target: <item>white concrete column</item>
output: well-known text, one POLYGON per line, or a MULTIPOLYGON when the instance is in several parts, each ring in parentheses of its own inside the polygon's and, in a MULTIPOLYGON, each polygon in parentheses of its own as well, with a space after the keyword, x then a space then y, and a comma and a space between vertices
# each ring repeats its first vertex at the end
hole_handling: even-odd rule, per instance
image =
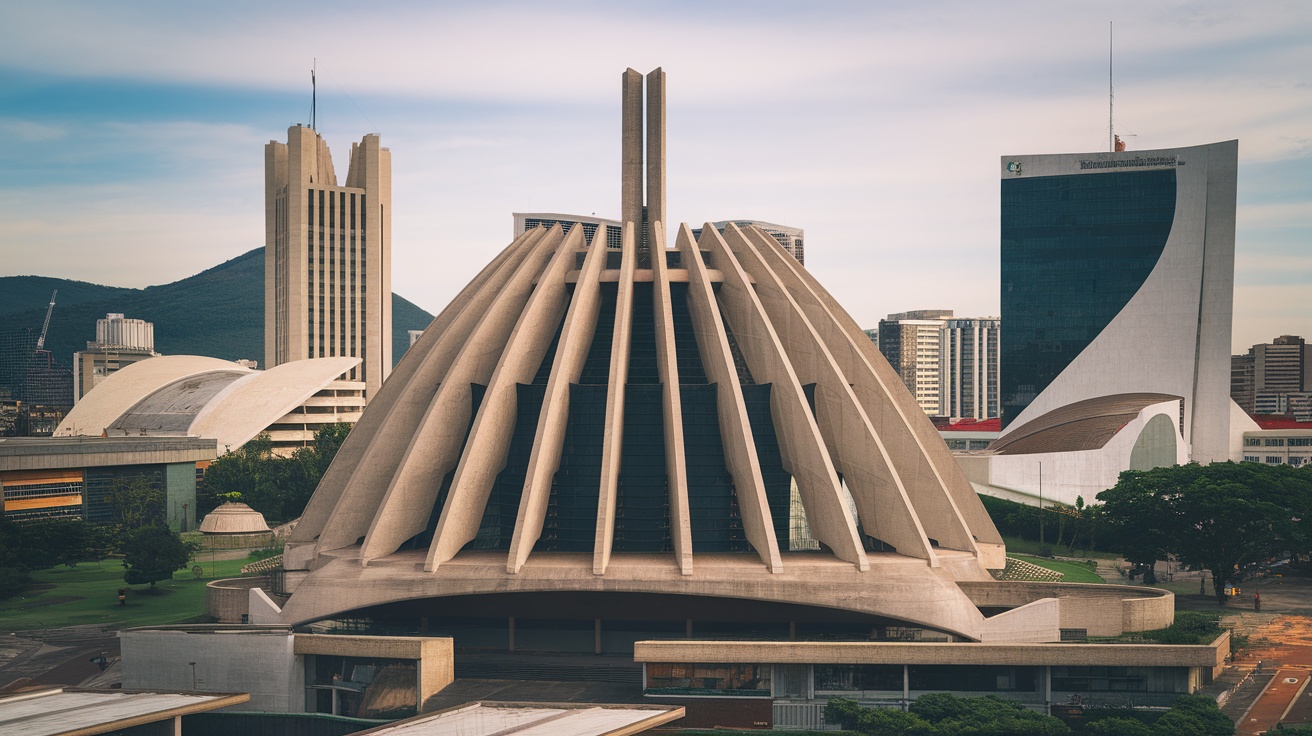
MULTIPOLYGON (((465 341, 459 345, 457 354, 411 437, 366 535, 361 552, 361 564, 395 551, 406 540, 424 530, 434 506, 443 478, 456 467, 472 414, 472 384, 488 385, 515 324, 514 319, 521 314, 532 293, 533 284, 563 239, 559 226, 540 239, 520 263, 513 277, 500 289, 465 341)), ((483 508, 457 507, 457 531, 443 541, 442 530, 454 505, 446 504, 430 551, 429 560, 446 561, 468 540, 455 542, 456 535, 464 531, 470 515, 481 517, 483 508)))
POLYGON ((947 548, 975 551, 987 568, 1001 568, 1006 558, 1001 538, 981 502, 932 423, 901 384, 901 379, 853 319, 814 278, 792 258, 780 258, 778 254, 763 247, 757 250, 773 265, 791 295, 806 314, 845 375, 854 378, 853 392, 888 450, 894 467, 907 485, 908 495, 928 535, 947 548))
POLYGON ((595 333, 601 302, 600 274, 607 256, 603 230, 599 228, 588 250, 578 277, 557 348, 527 469, 507 566, 508 572, 517 573, 526 561, 542 531, 554 478, 559 467, 570 410, 570 385, 579 380, 595 333))
MULTIPOLYGON (((803 383, 815 383, 815 418, 831 458, 852 492, 864 531, 894 546, 900 554, 926 559, 932 567, 939 564, 907 494, 906 488, 884 444, 852 389, 852 382, 860 379, 844 375, 813 325, 783 285, 778 275, 760 252, 780 250, 772 238, 758 249, 753 238, 769 238, 754 227, 744 231, 730 224, 724 236, 746 272, 754 278, 756 293, 774 325, 785 326, 777 331, 789 359, 803 383)), ((959 544, 971 544, 963 525, 958 525, 959 544)))
POLYGON ((596 536, 594 543, 594 575, 604 574, 612 553, 615 512, 623 438, 625 392, 628 374, 632 321, 633 284, 636 265, 636 252, 639 223, 625 222, 622 232, 621 267, 618 275, 617 292, 608 383, 596 536))
POLYGON ((364 413, 339 450, 292 534, 292 542, 311 542, 318 538, 318 550, 330 550, 348 546, 365 534, 406 448, 458 351, 499 293, 508 287, 523 258, 547 232, 537 228, 520 236, 488 265, 442 311, 398 365, 392 379, 368 399, 370 410, 364 413))
POLYGON ((688 225, 680 226, 676 244, 689 275, 688 295, 689 307, 700 354, 708 376, 717 387, 717 411, 727 467, 733 477, 746 537, 772 572, 780 572, 783 568, 754 441, 738 377, 708 272, 688 225))
POLYGON ((671 530, 671 542, 677 563, 683 575, 692 575, 693 561, 689 504, 687 493, 687 475, 677 357, 673 324, 666 249, 661 244, 664 240, 663 225, 658 221, 650 221, 649 226, 652 234, 651 255, 653 278, 653 313, 658 373, 662 388, 665 455, 671 530))
POLYGON ((451 484, 449 500, 430 548, 427 569, 431 570, 454 555, 465 544, 476 537, 497 475, 505 466, 517 418, 518 384, 531 382, 546 354, 556 330, 564 316, 570 297, 565 281, 565 274, 573 268, 576 255, 584 245, 582 226, 575 225, 561 240, 557 235, 558 224, 549 237, 557 237, 558 246, 550 261, 538 277, 536 285, 501 353, 477 414, 451 484))
POLYGON ((771 408, 779 430, 778 437, 784 466, 797 483, 812 533, 841 559, 851 562, 864 572, 869 565, 823 438, 811 412, 804 392, 776 331, 752 285, 750 278, 716 229, 708 225, 703 230, 699 246, 710 251, 724 278, 719 295, 719 302, 754 377, 772 383, 771 408))

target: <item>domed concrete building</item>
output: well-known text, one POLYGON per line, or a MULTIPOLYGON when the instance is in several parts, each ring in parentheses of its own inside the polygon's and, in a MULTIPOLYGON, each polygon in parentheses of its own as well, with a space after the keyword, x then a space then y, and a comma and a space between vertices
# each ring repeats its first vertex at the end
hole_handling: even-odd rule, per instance
MULTIPOLYGON (((516 620, 549 639, 587 624, 601 652, 604 631, 616 633, 618 652, 654 632, 723 631, 734 636, 781 627, 794 637, 836 630, 879 638, 912 629, 973 641, 1054 641, 1071 615, 1053 593, 999 596, 989 570, 1005 566, 1003 541, 929 420, 855 321, 777 241, 755 227, 677 228, 673 250, 665 246, 664 73, 647 76, 644 202, 643 78, 631 69, 623 77, 622 248, 586 242, 582 227, 530 229, 504 249, 433 322, 376 395, 320 484, 285 550, 285 608, 252 613, 253 619, 298 624, 334 617, 362 618, 428 630, 515 641, 516 620)), ((1148 617, 1154 626, 1170 619, 1170 598, 1148 617)))
POLYGON ((849 697, 884 707, 904 707, 923 692, 991 693, 1046 710, 1079 697, 1085 704, 1162 706, 1208 682, 1224 665, 1226 634, 1205 645, 1095 644, 1084 639, 1166 627, 1175 613, 1170 592, 1139 587, 994 580, 1006 562, 1002 540, 936 430, 872 343, 825 289, 769 233, 741 224, 678 229, 665 247, 664 73, 642 75, 624 73, 621 241, 583 221, 528 229, 492 260, 430 325, 379 390, 335 457, 263 589, 227 585, 212 601, 258 626, 182 637, 176 628, 124 632, 125 685, 151 687, 187 676, 183 663, 205 661, 250 680, 245 663, 260 656, 275 677, 261 697, 262 710, 339 712, 344 692, 389 663, 413 667, 420 710, 505 695, 507 680, 548 680, 514 686, 516 697, 580 700, 639 697, 686 707, 685 726, 818 728, 828 697, 849 697))

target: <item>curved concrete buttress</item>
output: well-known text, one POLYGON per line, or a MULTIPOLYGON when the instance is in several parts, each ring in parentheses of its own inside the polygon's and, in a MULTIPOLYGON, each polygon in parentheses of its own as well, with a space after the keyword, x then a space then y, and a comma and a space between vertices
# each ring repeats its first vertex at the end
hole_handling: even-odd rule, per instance
POLYGON ((653 274, 653 311, 658 372, 662 385, 666 469, 670 508, 671 538, 674 555, 681 571, 686 575, 693 573, 693 559, 683 426, 669 280, 663 223, 657 220, 649 223, 651 231, 651 259, 653 274))
MULTIPOLYGON (((742 268, 755 279, 756 293, 777 331, 789 360, 803 382, 815 384, 815 418, 835 467, 852 491, 858 510, 860 524, 868 534, 894 546, 899 553, 924 559, 932 566, 938 566, 938 561, 887 450, 852 391, 852 377, 844 375, 817 334, 815 328, 802 312, 744 231, 732 225, 726 231, 726 240, 737 256, 742 268)), ((963 529, 964 542, 970 542, 963 529)))
POLYGON ((600 274, 607 258, 604 228, 598 228, 589 246, 574 289, 551 370, 528 463, 507 562, 507 572, 516 573, 528 558, 542 531, 555 475, 559 468, 570 411, 570 386, 579 380, 595 333, 601 305, 600 274))
POLYGON ((537 283, 502 350, 457 466, 446 505, 429 549, 426 569, 431 570, 454 555, 467 543, 476 537, 497 475, 505 466, 517 418, 517 384, 531 383, 565 314, 570 298, 565 279, 584 243, 582 226, 576 225, 558 242, 555 253, 537 279, 537 283))
POLYGON ((812 533, 840 558, 867 570, 869 563, 828 452, 801 385, 773 326, 746 273, 720 234, 712 227, 705 227, 698 246, 710 251, 724 278, 719 295, 719 302, 754 377, 763 382, 772 382, 771 411, 785 468, 796 480, 812 533))
POLYGON ((235 381, 255 371, 230 361, 202 356, 179 356, 154 357, 131 364, 108 376, 73 407, 60 423, 55 431, 54 436, 99 436, 123 415, 147 397, 166 386, 184 379, 217 372, 231 372, 235 381))
POLYGON ((455 355, 494 298, 513 275, 520 260, 546 232, 536 228, 521 235, 484 268, 431 323, 376 394, 338 452, 311 499, 292 535, 292 542, 318 542, 315 549, 322 551, 351 545, 364 536, 408 444, 455 355))
POLYGON ((699 351, 708 376, 717 386, 717 411, 727 467, 734 480, 735 493, 738 499, 745 535, 771 572, 781 572, 782 564, 759 463, 739 380, 723 325, 720 321, 714 292, 707 269, 687 224, 682 224, 677 235, 676 244, 689 275, 688 301, 699 351))
POLYGON ((953 523, 953 516, 965 524, 981 560, 989 569, 1002 569, 1006 560, 1002 539, 978 497, 927 416, 920 409, 884 357, 845 310, 802 266, 784 254, 762 248, 761 253, 778 265, 777 272, 793 275, 783 281, 802 309, 812 316, 812 323, 821 327, 820 334, 844 373, 856 379, 854 389, 874 427, 880 433, 903 479, 910 479, 909 495, 929 535, 945 546, 956 548, 947 541, 953 537, 942 532, 943 525, 953 523))
POLYGON ((562 239, 561 227, 555 226, 534 243, 528 254, 517 263, 513 276, 500 287, 485 312, 476 315, 477 323, 462 344, 413 433, 367 531, 361 552, 362 564, 397 550, 402 543, 426 528, 445 475, 456 467, 469 426, 472 412, 472 383, 487 385, 518 317, 531 295, 533 284, 562 239))
POLYGON ((203 437, 215 437, 221 450, 238 448, 265 430, 270 424, 288 414, 339 376, 362 362, 358 357, 341 356, 307 359, 286 363, 242 377, 227 386, 211 399, 192 421, 187 433, 203 437))
POLYGON ((632 220, 623 224, 622 235, 621 268, 619 273, 608 382, 596 536, 594 541, 593 571, 595 575, 604 574, 612 553, 614 528, 623 439, 625 392, 628 376, 632 326, 632 307, 636 266, 636 244, 638 237, 638 225, 632 220))
POLYGON ((501 552, 465 552, 433 573, 420 570, 418 551, 404 553, 362 568, 349 548, 326 554, 325 564, 302 583, 282 610, 281 621, 287 625, 300 625, 377 605, 408 600, 488 593, 628 592, 717 597, 811 605, 884 617, 977 640, 981 638, 988 622, 956 583, 948 562, 938 568, 928 568, 923 560, 887 553, 872 553, 872 572, 862 572, 849 563, 826 555, 789 554, 783 572, 773 573, 758 563, 743 564, 743 555, 710 555, 700 560, 693 575, 686 575, 660 560, 665 554, 617 555, 604 576, 590 575, 578 563, 578 554, 536 555, 514 576, 500 571, 501 552), (487 570, 499 571, 492 587, 487 570))

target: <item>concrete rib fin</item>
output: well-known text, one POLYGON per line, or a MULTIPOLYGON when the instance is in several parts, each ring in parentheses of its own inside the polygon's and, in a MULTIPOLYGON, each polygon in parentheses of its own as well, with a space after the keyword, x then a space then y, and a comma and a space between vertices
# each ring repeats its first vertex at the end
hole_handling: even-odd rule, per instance
POLYGON ((790 361, 806 383, 815 383, 815 416, 832 460, 853 494, 862 526, 867 533, 894 546, 900 554, 927 559, 932 566, 938 566, 938 561, 887 448, 872 426, 852 387, 855 376, 845 375, 836 363, 813 325, 784 286, 779 275, 761 254, 761 248, 772 252, 777 246, 774 240, 762 243, 760 238, 770 238, 756 228, 736 229, 727 237, 745 271, 755 279, 757 294, 774 324, 786 326, 779 334, 790 361))
POLYGON ((1001 546, 1002 540, 974 490, 944 444, 937 430, 911 397, 888 362, 850 316, 802 266, 782 252, 762 250, 764 256, 775 263, 789 291, 816 325, 825 327, 820 334, 846 374, 854 378, 853 386, 875 429, 883 438, 902 477, 908 482, 908 493, 928 535, 947 548, 992 554, 991 550, 980 549, 980 545, 1001 546))
POLYGON ((406 540, 424 530, 445 476, 455 467, 471 419, 473 383, 487 385, 514 326, 507 316, 520 314, 532 291, 534 281, 561 240, 560 227, 554 227, 534 243, 528 254, 516 264, 516 271, 500 288, 486 309, 477 316, 477 324, 461 344, 452 346, 457 354, 413 433, 369 528, 361 553, 361 563, 392 553, 406 540))
MULTIPOLYGON (((712 227, 703 228, 701 246, 710 251, 724 278, 720 292, 720 304, 754 377, 773 384, 771 406, 785 468, 796 480, 812 533, 841 559, 854 563, 863 572, 870 567, 831 459, 804 392, 780 339, 746 273, 723 237, 712 227)), ((740 240, 744 236, 730 224, 725 234, 740 240)))
POLYGON ((477 536, 496 476, 505 467, 517 418, 518 384, 531 382, 547 352, 556 329, 565 313, 570 298, 565 278, 584 242, 582 228, 576 225, 559 243, 553 256, 537 279, 537 283, 498 359, 452 481, 448 502, 429 550, 426 568, 431 570, 452 557, 467 543, 477 536))
POLYGON ((706 265, 687 225, 683 223, 677 235, 676 244, 689 275, 688 301, 699 351, 708 376, 717 386, 717 411, 727 467, 733 478, 746 537, 771 572, 782 572, 782 564, 759 462, 736 368, 733 363, 726 332, 720 318, 715 296, 706 265))
POLYGON ((607 395, 596 534, 594 541, 593 574, 604 574, 611 555, 623 440, 625 389, 628 378, 632 323, 633 284, 636 267, 636 242, 638 235, 638 224, 625 221, 622 231, 621 267, 618 281, 607 395))
POLYGON ((653 277, 653 312, 655 328, 658 373, 662 386, 667 481, 669 492, 671 536, 673 550, 682 575, 693 574, 693 558, 681 400, 668 270, 663 223, 658 220, 649 223, 652 235, 650 242, 653 277))
POLYGON ((583 263, 565 319, 547 387, 527 469, 507 564, 507 572, 517 573, 527 560, 542 532, 555 474, 559 469, 570 410, 570 386, 579 380, 596 330, 601 300, 600 275, 607 258, 604 229, 598 228, 583 263))
POLYGON ((408 443, 457 351, 493 299, 515 271, 518 262, 546 232, 537 228, 521 235, 473 279, 430 325, 374 397, 333 460, 293 534, 293 541, 311 542, 317 537, 320 551, 350 546, 365 534, 408 443))

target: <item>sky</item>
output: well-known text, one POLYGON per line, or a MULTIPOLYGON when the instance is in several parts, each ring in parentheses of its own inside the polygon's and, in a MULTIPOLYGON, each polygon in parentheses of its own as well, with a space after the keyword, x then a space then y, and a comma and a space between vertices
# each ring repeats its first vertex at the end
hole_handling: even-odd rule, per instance
POLYGON ((351 142, 376 132, 393 155, 393 290, 435 314, 512 238, 512 212, 538 211, 619 216, 620 76, 626 67, 667 72, 668 210, 673 223, 755 218, 805 229, 807 266, 865 328, 892 312, 949 308, 966 317, 999 313, 999 159, 1005 155, 1104 151, 1108 142, 1109 24, 1114 24, 1115 127, 1134 151, 1240 140, 1233 347, 1236 353, 1283 333, 1312 337, 1312 2, 923 2, 393 2, 44 2, 0 4, 0 276, 36 274, 133 287, 172 282, 263 245, 263 145, 310 118, 310 68, 317 67, 317 122, 343 178, 351 142))

